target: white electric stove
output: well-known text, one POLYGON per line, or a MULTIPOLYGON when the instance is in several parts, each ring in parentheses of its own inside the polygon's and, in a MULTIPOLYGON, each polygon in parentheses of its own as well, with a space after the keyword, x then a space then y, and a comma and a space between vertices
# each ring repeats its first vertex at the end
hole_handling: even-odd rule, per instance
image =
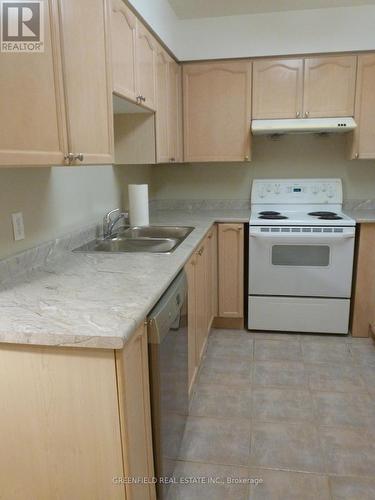
POLYGON ((277 180, 253 180, 251 196, 251 212, 249 234, 249 287, 248 328, 254 330, 267 330, 347 334, 348 330, 355 237, 355 221, 342 212, 342 184, 340 179, 281 179, 277 180))

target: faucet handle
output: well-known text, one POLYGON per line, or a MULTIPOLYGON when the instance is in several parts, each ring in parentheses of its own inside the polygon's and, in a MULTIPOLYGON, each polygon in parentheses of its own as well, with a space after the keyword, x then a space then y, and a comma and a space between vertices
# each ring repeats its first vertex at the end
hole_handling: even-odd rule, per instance
POLYGON ((117 209, 113 209, 107 213, 105 215, 103 219, 103 235, 105 238, 108 234, 110 226, 112 222, 112 220, 111 216, 116 213, 118 212, 119 213, 120 212, 120 208, 115 208, 117 209))
POLYGON ((117 209, 113 209, 107 213, 106 214, 104 217, 105 220, 109 221, 111 220, 111 216, 115 213, 120 212, 120 208, 115 208, 117 209))

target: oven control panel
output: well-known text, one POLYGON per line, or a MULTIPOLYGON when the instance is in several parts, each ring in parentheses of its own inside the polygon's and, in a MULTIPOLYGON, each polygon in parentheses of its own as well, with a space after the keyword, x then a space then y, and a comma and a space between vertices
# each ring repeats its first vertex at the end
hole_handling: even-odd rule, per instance
POLYGON ((251 197, 251 203, 301 203, 322 204, 326 203, 335 204, 341 204, 343 197, 341 179, 290 179, 264 180, 255 179, 252 184, 251 197))

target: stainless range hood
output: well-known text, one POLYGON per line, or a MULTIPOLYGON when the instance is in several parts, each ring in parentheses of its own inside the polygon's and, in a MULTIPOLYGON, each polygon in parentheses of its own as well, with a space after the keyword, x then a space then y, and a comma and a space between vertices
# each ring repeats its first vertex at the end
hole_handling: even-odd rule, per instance
POLYGON ((253 135, 265 135, 311 133, 344 133, 355 129, 357 125, 352 117, 341 117, 337 118, 317 118, 295 119, 256 120, 253 120, 251 124, 251 131, 253 135))

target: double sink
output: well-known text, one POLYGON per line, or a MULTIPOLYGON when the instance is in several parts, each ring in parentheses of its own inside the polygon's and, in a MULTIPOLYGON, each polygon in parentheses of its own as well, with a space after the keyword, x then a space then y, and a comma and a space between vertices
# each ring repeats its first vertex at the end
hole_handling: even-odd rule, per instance
POLYGON ((97 252, 120 253, 138 252, 155 253, 171 253, 180 245, 193 230, 193 227, 171 226, 131 226, 133 227, 124 228, 119 232, 110 237, 102 239, 96 239, 73 250, 75 252, 81 252, 88 253, 97 252))

